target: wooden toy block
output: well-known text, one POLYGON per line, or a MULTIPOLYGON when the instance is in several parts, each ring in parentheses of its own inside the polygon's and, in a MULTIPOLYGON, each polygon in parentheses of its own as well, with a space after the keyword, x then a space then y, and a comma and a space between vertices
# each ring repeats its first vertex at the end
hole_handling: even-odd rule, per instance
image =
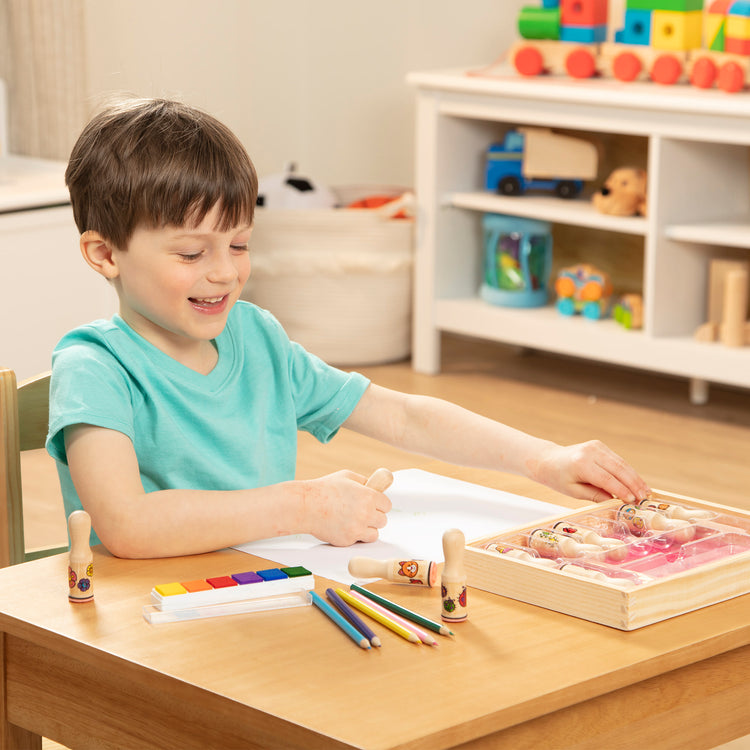
POLYGON ((559 39, 560 21, 560 13, 559 8, 540 8, 529 6, 521 9, 518 17, 517 26, 519 34, 523 39, 550 40, 555 40, 559 39))
POLYGON ((744 40, 748 39, 750 36, 750 17, 746 16, 739 16, 729 15, 726 20, 726 37, 744 40))
POLYGON ((624 44, 635 45, 650 45, 651 33, 652 11, 643 9, 628 9, 625 13, 623 24, 623 28, 616 31, 615 36, 615 42, 624 44))
POLYGON ((685 51, 701 47, 703 18, 701 11, 680 12, 662 11, 654 11, 652 17, 651 44, 655 49, 675 51, 685 51))
POLYGON ((738 55, 750 55, 750 39, 744 38, 735 38, 728 35, 726 35, 724 44, 726 52, 738 55))
POLYGON ((739 346, 750 345, 750 303, 748 290, 750 271, 750 261, 725 259, 712 259, 709 269, 708 304, 707 309, 707 322, 699 327, 695 333, 696 340, 707 342, 720 341, 727 346, 739 346))
POLYGON ((726 15, 724 11, 720 12, 707 12, 704 13, 703 24, 703 32, 704 42, 706 49, 719 52, 724 51, 724 45, 726 21, 726 15))
POLYGON ((703 8, 703 0, 627 0, 626 5, 626 9, 641 9, 657 11, 669 11, 678 12, 701 11, 703 8))
POLYGON ((562 0, 560 4, 560 23, 565 26, 606 26, 608 18, 608 0, 562 0))
POLYGON ((583 44, 594 44, 606 41, 607 29, 606 25, 588 26, 565 25, 560 27, 560 40, 567 42, 575 42, 583 44))
POLYGON ((465 563, 468 585, 494 593, 623 630, 632 630, 750 592, 750 512, 670 493, 658 491, 642 501, 638 507, 613 500, 579 509, 546 521, 472 541, 466 548, 465 563), (566 539, 567 557, 540 556, 529 544, 529 537, 540 529, 566 539), (598 546, 600 551, 593 554, 580 548, 587 545, 598 546), (607 540, 621 541, 625 548, 610 544, 607 540))

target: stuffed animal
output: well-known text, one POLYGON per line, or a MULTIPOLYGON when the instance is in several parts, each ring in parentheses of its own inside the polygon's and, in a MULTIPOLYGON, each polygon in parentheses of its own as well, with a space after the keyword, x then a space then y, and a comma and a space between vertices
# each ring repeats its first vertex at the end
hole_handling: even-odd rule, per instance
POLYGON ((621 167, 613 171, 606 180, 600 190, 591 197, 595 208, 602 213, 619 216, 646 215, 647 203, 646 197, 647 181, 647 175, 645 170, 633 167, 621 167))
POLYGON ((277 209, 326 209, 335 207, 337 203, 337 198, 331 189, 297 173, 295 163, 289 163, 286 167, 284 172, 264 177, 259 180, 259 188, 257 200, 257 205, 262 208, 277 209))

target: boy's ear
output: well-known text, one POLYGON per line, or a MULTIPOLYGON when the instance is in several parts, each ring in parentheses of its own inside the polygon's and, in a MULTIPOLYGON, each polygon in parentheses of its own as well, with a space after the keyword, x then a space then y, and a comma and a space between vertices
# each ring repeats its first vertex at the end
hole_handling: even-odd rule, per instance
POLYGON ((113 245, 102 237, 98 232, 92 230, 88 230, 80 236, 80 250, 86 262, 96 271, 109 280, 113 279, 119 275, 119 271, 113 251, 114 249, 113 245))

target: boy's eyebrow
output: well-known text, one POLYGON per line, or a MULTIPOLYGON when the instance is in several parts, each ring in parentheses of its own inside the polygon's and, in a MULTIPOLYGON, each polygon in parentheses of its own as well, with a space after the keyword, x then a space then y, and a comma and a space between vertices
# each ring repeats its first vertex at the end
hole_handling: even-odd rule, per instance
MULTIPOLYGON (((172 235, 173 239, 179 239, 191 237, 206 237, 218 233, 225 233, 220 231, 214 230, 206 232, 201 232, 196 229, 192 230, 181 227, 179 232, 172 235)), ((248 231, 252 228, 252 224, 248 224, 228 231, 239 234, 240 233, 248 231)))

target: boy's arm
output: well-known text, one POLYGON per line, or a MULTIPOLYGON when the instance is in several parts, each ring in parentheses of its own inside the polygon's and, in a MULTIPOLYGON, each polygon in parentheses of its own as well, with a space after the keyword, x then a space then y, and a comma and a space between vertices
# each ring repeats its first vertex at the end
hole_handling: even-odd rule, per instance
POLYGON ((160 557, 202 553, 254 540, 296 533, 309 533, 336 546, 346 546, 358 541, 374 541, 385 524, 391 501, 383 493, 364 486, 365 477, 345 471, 308 481, 289 481, 261 488, 226 491, 174 489, 144 493, 135 452, 129 438, 118 431, 82 424, 65 429, 65 442, 70 473, 80 499, 102 543, 116 556, 133 558, 160 557))
POLYGON ((571 446, 562 446, 527 434, 448 402, 427 396, 405 394, 371 384, 344 426, 402 449, 461 465, 520 474, 569 496, 596 502, 615 496, 627 501, 644 498, 649 487, 634 469, 602 443, 595 440, 571 446))

